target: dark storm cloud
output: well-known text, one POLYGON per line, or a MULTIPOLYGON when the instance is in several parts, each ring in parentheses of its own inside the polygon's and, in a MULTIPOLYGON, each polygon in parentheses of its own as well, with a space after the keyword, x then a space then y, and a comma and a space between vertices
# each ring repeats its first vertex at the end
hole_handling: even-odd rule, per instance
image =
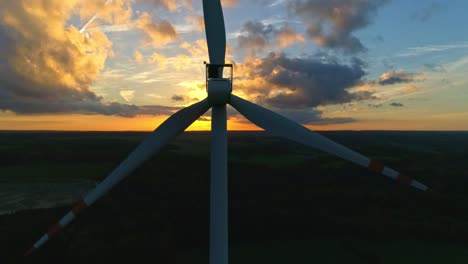
POLYGON ((262 59, 260 64, 256 65, 254 71, 254 77, 262 77, 266 82, 265 87, 248 87, 251 89, 260 93, 256 100, 271 106, 282 108, 309 108, 321 105, 337 104, 373 98, 371 93, 366 91, 354 92, 347 91, 350 88, 363 82, 362 78, 365 74, 362 62, 356 59, 351 61, 349 65, 345 64, 341 64, 334 58, 322 54, 318 57, 313 56, 298 58, 290 58, 283 54, 270 53, 269 56, 262 59))
POLYGON ((177 102, 196 102, 200 100, 197 98, 191 97, 184 95, 180 95, 174 94, 171 98, 172 101, 177 102))
POLYGON ((203 116, 203 115, 199 117, 198 120, 199 121, 201 121, 206 122, 211 121, 211 117, 209 116, 203 116))
POLYGON ((242 26, 240 30, 240 34, 237 39, 239 48, 249 50, 251 54, 262 51, 276 43, 281 47, 285 47, 288 46, 297 40, 298 40, 298 36, 295 31, 291 28, 284 24, 278 27, 276 27, 270 24, 265 24, 260 21, 246 21, 242 26))
POLYGON ((181 102, 185 100, 185 97, 181 95, 174 95, 171 97, 172 101, 178 102, 181 102))
POLYGON ((380 108, 384 105, 382 104, 368 104, 368 107, 374 108, 378 109, 376 108, 380 108))
POLYGON ((238 36, 238 45, 240 48, 255 49, 262 49, 266 48, 269 44, 269 40, 270 36, 269 35, 273 33, 274 29, 272 25, 266 25, 259 21, 248 21, 243 24, 241 31, 241 35, 238 36))
POLYGON ((127 117, 133 117, 139 115, 169 115, 180 108, 175 107, 159 106, 156 105, 140 106, 117 103, 118 102, 103 103, 101 97, 97 97, 94 93, 90 92, 86 93, 70 91, 54 92, 49 89, 50 94, 47 94, 42 91, 34 94, 38 97, 33 96, 14 94, 11 92, 12 88, 7 86, 3 83, 0 87, 0 110, 5 111, 11 111, 20 114, 45 114, 49 113, 56 114, 70 113, 111 115, 127 117))
POLYGON ((382 74, 377 81, 379 85, 390 85, 402 83, 409 83, 417 80, 418 76, 422 75, 420 74, 412 73, 408 73, 401 71, 393 71, 382 74))
POLYGON ((355 119, 351 118, 326 118, 322 117, 322 112, 316 109, 278 109, 277 111, 283 115, 303 125, 320 125, 335 124, 339 124, 355 122, 355 119))
POLYGON ((375 16, 378 8, 387 2, 387 0, 330 0, 326 1, 316 0, 291 0, 287 4, 290 11, 301 18, 306 26, 308 35, 318 44, 324 47, 340 49, 347 53, 353 53, 365 51, 366 49, 362 43, 353 33, 358 30, 364 28, 370 24, 375 16))
POLYGON ((397 102, 393 102, 389 104, 390 106, 397 107, 401 107, 405 106, 401 103, 397 102))

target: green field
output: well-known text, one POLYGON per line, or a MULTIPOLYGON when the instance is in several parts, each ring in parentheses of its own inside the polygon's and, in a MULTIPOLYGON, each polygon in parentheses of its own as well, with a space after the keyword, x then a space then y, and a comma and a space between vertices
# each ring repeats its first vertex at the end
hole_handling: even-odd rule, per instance
MULTIPOLYGON (((322 240, 318 241, 297 241, 279 242, 275 241, 237 246, 230 247, 230 263, 236 264, 265 263, 277 264, 288 263, 302 264, 317 263, 329 264, 334 263, 348 263, 352 264, 371 263, 391 264, 396 263, 406 264, 423 263, 433 264, 446 263, 463 264, 468 260, 468 249, 462 245, 445 242, 435 241, 403 241, 399 240, 389 241, 367 241, 345 240, 322 240)), ((194 257, 189 255, 181 258, 179 263, 208 263, 207 255, 194 257)))
MULTIPOLYGON (((229 136, 229 182, 231 263, 468 263, 468 175, 465 169, 468 145, 468 133, 446 132, 326 132, 325 135, 371 157, 376 158, 430 186, 438 193, 430 195, 398 186, 395 182, 347 162, 324 153, 258 132, 231 132, 229 136)), ((90 259, 98 261, 123 260, 142 262, 148 257, 159 263, 207 263, 209 208, 209 132, 184 133, 98 202, 36 254, 25 260, 21 255, 47 228, 66 212, 71 204, 101 180, 145 137, 145 133, 69 132, 0 132, 0 214, 0 243, 6 263, 25 261, 33 263, 87 263, 90 259)))

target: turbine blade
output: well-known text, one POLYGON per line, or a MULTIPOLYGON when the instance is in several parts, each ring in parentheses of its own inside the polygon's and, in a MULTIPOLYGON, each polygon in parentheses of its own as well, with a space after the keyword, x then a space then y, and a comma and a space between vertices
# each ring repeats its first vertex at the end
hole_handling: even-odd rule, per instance
POLYGON ((211 124, 212 128, 211 151, 211 170, 210 199, 210 238, 209 263, 228 264, 228 186, 227 163, 227 124, 226 105, 217 105, 212 107, 212 119, 211 124))
POLYGON ((121 163, 111 172, 109 176, 99 183, 95 189, 91 191, 83 198, 76 203, 69 212, 50 228, 48 232, 41 237, 25 255, 28 255, 40 247, 45 243, 55 234, 76 218, 76 216, 102 196, 118 183, 133 172, 140 165, 156 153, 164 146, 200 117, 204 113, 208 110, 210 106, 207 99, 194 104, 175 113, 164 122, 153 132, 121 163))
POLYGON ((296 142, 316 148, 349 161, 367 168, 371 171, 391 178, 406 186, 411 186, 422 191, 426 191, 430 190, 427 186, 415 180, 413 180, 388 167, 377 161, 368 158, 315 132, 308 129, 282 116, 267 109, 252 103, 231 94, 231 99, 230 104, 243 115, 253 123, 271 133, 277 136, 283 137, 296 142))
POLYGON ((226 38, 225 27, 222 8, 220 0, 203 0, 203 7, 205 27, 208 49, 209 56, 211 64, 224 64, 225 62, 226 38))

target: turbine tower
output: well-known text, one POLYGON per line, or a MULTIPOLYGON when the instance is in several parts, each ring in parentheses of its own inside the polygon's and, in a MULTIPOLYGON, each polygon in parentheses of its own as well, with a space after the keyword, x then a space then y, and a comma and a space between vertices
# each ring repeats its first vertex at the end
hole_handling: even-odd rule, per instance
POLYGON ((417 181, 413 180, 382 164, 358 153, 300 125, 280 115, 232 94, 232 64, 225 64, 226 38, 223 14, 220 0, 203 0, 203 8, 206 34, 210 63, 206 65, 207 98, 181 110, 171 116, 156 129, 121 163, 99 184, 72 207, 70 211, 55 224, 26 252, 27 256, 42 246, 58 232, 72 221, 87 207, 91 205, 144 162, 155 154, 208 110, 212 108, 211 133, 211 161, 210 212, 210 237, 209 258, 210 264, 228 264, 228 192, 227 169, 227 125, 226 104, 229 104, 253 123, 271 134, 291 140, 326 152, 367 168, 371 171, 385 176, 395 180, 406 186, 410 186, 423 191, 430 191, 427 186, 417 181), (231 78, 223 78, 223 68, 231 68, 231 78))

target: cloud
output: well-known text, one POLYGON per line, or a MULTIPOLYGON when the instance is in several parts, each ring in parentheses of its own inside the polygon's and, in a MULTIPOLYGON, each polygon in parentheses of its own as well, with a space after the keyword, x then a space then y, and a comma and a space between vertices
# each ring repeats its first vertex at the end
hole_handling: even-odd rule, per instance
POLYGON ((431 63, 427 63, 423 64, 423 66, 430 70, 434 72, 446 72, 446 70, 444 66, 442 65, 431 63))
POLYGON ((376 108, 380 108, 384 105, 382 104, 368 104, 368 107, 374 108, 378 109, 376 108))
POLYGON ((193 10, 193 5, 192 0, 183 0, 183 3, 186 9, 187 8, 189 10, 193 10))
POLYGON ((139 51, 135 51, 134 54, 135 61, 138 63, 142 63, 143 61, 143 56, 139 51))
POLYGON ((129 102, 130 101, 135 97, 135 91, 133 90, 121 90, 119 94, 121 95, 121 97, 125 99, 125 101, 129 102))
POLYGON ((149 62, 157 65, 161 68, 165 68, 166 67, 168 62, 168 58, 161 54, 157 53, 153 53, 149 59, 149 62))
POLYGON ((295 32, 295 31, 288 27, 285 27, 280 30, 276 36, 276 41, 280 48, 284 48, 289 46, 296 42, 305 42, 305 40, 304 36, 295 32))
MULTIPOLYGON (((77 1, 50 0, 46 1, 16 1, 0 1, 0 110, 24 114, 53 113, 73 113, 130 116, 147 113, 150 108, 153 114, 165 114, 174 110, 174 108, 160 107, 142 107, 114 102, 107 103, 91 90, 91 85, 99 75, 105 64, 106 59, 112 55, 112 44, 105 34, 98 31, 93 31, 88 34, 81 34, 78 29, 73 26, 68 26, 68 21, 72 15, 81 12, 77 1)), ((115 8, 120 1, 115 1, 113 5, 106 5, 105 8, 115 8)), ((87 10, 92 7, 86 6, 87 10)))
POLYGON ((206 122, 211 121, 211 117, 209 116, 205 116, 203 115, 199 117, 198 120, 199 121, 206 122))
POLYGON ((172 101, 177 102, 189 102, 198 101, 198 99, 197 98, 193 98, 185 95, 180 95, 174 94, 171 98, 172 101))
POLYGON ((318 125, 339 124, 355 122, 355 119, 346 117, 336 118, 327 118, 322 116, 322 112, 316 109, 277 109, 281 114, 303 125, 318 125))
POLYGON ((401 103, 397 102, 393 102, 389 104, 390 106, 397 107, 401 107, 405 106, 401 103))
POLYGON ((133 105, 136 109, 127 116, 132 117, 138 115, 171 115, 180 110, 182 108, 180 107, 163 106, 157 105, 153 105, 135 106, 133 105))
MULTIPOLYGON (((153 7, 157 8, 161 8, 166 10, 172 13, 176 12, 180 12, 181 8, 185 8, 188 10, 193 10, 193 5, 192 0, 137 0, 137 2, 148 3, 153 7)), ((136 1, 134 0, 126 0, 129 1, 136 1)))
POLYGON ((195 43, 183 42, 179 47, 188 52, 188 54, 192 57, 197 58, 206 56, 208 53, 207 43, 205 39, 199 39, 194 42, 195 43))
POLYGON ((235 7, 239 4, 239 0, 221 0, 222 7, 225 8, 230 8, 235 7))
MULTIPOLYGON (((80 31, 86 30, 86 28, 91 26, 99 21, 103 21, 112 24, 126 24, 130 22, 132 17, 133 11, 131 5, 131 1, 127 0, 103 0, 99 1, 93 0, 67 0, 62 3, 72 6, 76 7, 74 11, 78 13, 79 17, 85 22, 80 31)), ((49 3, 51 8, 55 8, 53 6, 55 0, 49 0, 44 2, 49 3)))
POLYGON ((166 9, 171 12, 175 12, 177 8, 177 4, 176 0, 152 0, 152 1, 156 6, 160 6, 165 8, 166 9))
MULTIPOLYGON (((274 108, 273 110, 278 113, 294 121, 303 125, 323 125, 338 124, 351 123, 357 121, 353 118, 347 117, 341 117, 331 118, 323 116, 323 112, 317 109, 310 108, 306 109, 288 109, 274 108)), ((243 117, 232 107, 227 107, 228 115, 228 119, 233 119, 237 122, 250 124, 251 122, 243 117)), ((207 112, 211 114, 210 110, 207 112)))
POLYGON ((186 97, 185 99, 185 96, 181 95, 173 95, 171 98, 172 101, 177 102, 181 102, 185 101, 186 97))
POLYGON ((401 91, 401 94, 409 94, 417 92, 421 90, 422 89, 414 85, 409 85, 405 86, 401 91))
POLYGON ((348 53, 353 53, 365 51, 366 49, 362 43, 353 33, 358 30, 364 28, 370 24, 376 13, 377 9, 387 2, 386 0, 331 0, 327 1, 307 0, 293 0, 288 3, 288 7, 291 12, 299 16, 303 21, 307 28, 307 32, 310 38, 318 45, 329 48, 336 48, 348 53))
POLYGON ((160 48, 173 41, 177 39, 178 35, 175 28, 169 21, 165 20, 154 21, 150 14, 144 12, 136 19, 135 24, 136 28, 140 29, 145 33, 146 37, 145 43, 151 45, 156 48, 160 48))
POLYGON ((282 25, 281 27, 277 28, 270 24, 266 24, 260 21, 247 21, 241 26, 240 34, 237 38, 238 42, 238 47, 243 49, 247 49, 251 55, 255 55, 256 53, 261 52, 270 47, 276 42, 280 48, 284 48, 298 41, 303 42, 305 41, 303 36, 297 33, 291 28, 286 25, 282 25))
POLYGON ((250 50, 254 54, 257 52, 262 51, 269 46, 269 35, 275 31, 272 25, 266 25, 259 21, 248 21, 244 23, 241 29, 241 33, 238 37, 238 47, 243 48, 250 50))
POLYGON ((383 74, 380 76, 377 82, 381 85, 390 85, 402 83, 407 83, 422 79, 421 78, 422 74, 412 73, 406 73, 402 71, 392 71, 383 74))
POLYGON ((186 17, 186 21, 192 25, 195 25, 195 29, 199 32, 203 32, 205 31, 205 27, 204 20, 203 16, 197 15, 195 16, 190 16, 186 17))
POLYGON ((348 64, 341 64, 333 57, 323 54, 319 54, 314 56, 290 58, 283 54, 271 53, 262 59, 256 59, 248 62, 238 67, 238 76, 247 76, 243 79, 236 80, 236 86, 258 102, 274 107, 296 109, 316 107, 320 105, 339 104, 349 102, 374 98, 371 91, 362 91, 350 92, 349 89, 364 82, 362 79, 365 74, 362 62, 358 60, 353 60, 348 64))
POLYGON ((448 51, 456 49, 467 49, 468 47, 468 42, 460 42, 462 43, 444 44, 430 45, 426 45, 415 47, 410 47, 406 49, 406 51, 396 54, 396 56, 400 57, 404 57, 419 56, 428 54, 432 53, 448 51))
POLYGON ((432 17, 438 13, 439 13, 444 10, 446 6, 440 3, 436 2, 432 2, 428 5, 423 7, 419 10, 411 15, 411 19, 420 21, 421 22, 426 22, 432 18, 432 17))

